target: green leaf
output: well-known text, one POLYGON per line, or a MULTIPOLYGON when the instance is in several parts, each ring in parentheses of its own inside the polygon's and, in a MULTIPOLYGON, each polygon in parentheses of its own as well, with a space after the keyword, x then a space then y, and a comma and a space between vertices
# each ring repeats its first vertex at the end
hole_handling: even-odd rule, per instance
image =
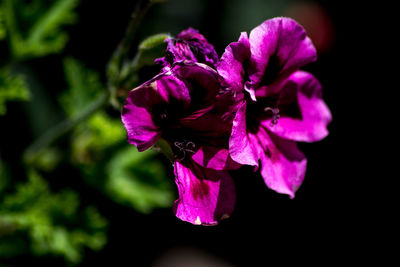
POLYGON ((6 30, 5 23, 4 19, 5 20, 2 8, 1 7, 0 5, 0 40, 4 39, 6 36, 6 30))
MULTIPOLYGON (((21 235, 25 236, 23 244, 19 244, 19 248, 26 248, 30 247, 32 253, 39 255, 53 254, 64 257, 68 262, 77 263, 82 259, 84 246, 93 249, 100 249, 106 244, 106 236, 105 232, 107 223, 101 216, 94 207, 81 207, 78 195, 73 191, 69 190, 65 190, 55 193, 51 191, 47 183, 38 173, 32 171, 28 173, 29 180, 25 183, 17 185, 15 193, 5 196, 0 203, 0 233, 3 232, 12 240, 20 240, 21 235)), ((5 252, 23 256, 27 252, 23 249, 19 251, 13 242, 9 244, 0 242, 0 253, 5 252)))
POLYGON ((156 58, 163 57, 165 54, 166 47, 167 45, 165 41, 166 39, 170 37, 168 34, 161 33, 161 34, 152 35, 141 42, 139 46, 138 58, 136 59, 137 61, 135 68, 136 69, 138 69, 146 65, 151 65, 155 64, 154 61, 156 58))
POLYGON ((138 85, 139 79, 138 71, 143 67, 153 65, 155 59, 164 56, 166 48, 166 44, 165 39, 169 37, 169 35, 164 33, 160 33, 151 36, 142 41, 139 45, 138 51, 133 59, 123 58, 120 52, 120 49, 115 52, 107 67, 107 75, 109 82, 109 87, 111 94, 111 101, 114 106, 121 109, 123 101, 125 101, 127 95, 130 90, 138 85))
POLYGON ((149 37, 148 37, 139 44, 139 49, 142 50, 148 50, 164 44, 166 39, 170 36, 169 35, 164 33, 160 33, 158 34, 153 35, 149 37))
POLYGON ((163 207, 171 207, 174 199, 174 192, 172 184, 167 176, 164 165, 155 157, 158 153, 150 150, 143 152, 139 152, 132 145, 122 150, 113 157, 107 167, 108 180, 107 184, 107 188, 110 195, 117 202, 128 205, 140 212, 145 213, 151 212, 154 208, 163 207))
POLYGON ((108 116, 102 112, 98 112, 89 120, 88 124, 89 128, 95 135, 95 139, 97 140, 97 144, 99 148, 103 147, 103 148, 126 140, 126 132, 121 122, 120 118, 114 119, 108 116))
POLYGON ((74 136, 72 140, 72 156, 73 160, 79 163, 88 164, 92 163, 96 164, 98 160, 102 158, 108 148, 119 144, 126 141, 126 132, 119 118, 118 119, 112 118, 102 111, 99 111, 92 116, 86 123, 79 126, 74 133, 74 136))
POLYGON ((101 93, 105 90, 103 85, 101 84, 99 74, 94 71, 85 68, 84 65, 75 59, 71 58, 65 58, 63 62, 64 64, 64 70, 66 79, 69 86, 69 89, 62 94, 60 98, 60 102, 62 106, 66 112, 70 117, 74 117, 86 109, 93 102, 100 97, 101 93))
POLYGON ((164 33, 160 33, 151 36, 142 41, 139 45, 139 49, 134 59, 130 62, 128 62, 122 66, 120 73, 120 79, 121 81, 125 80, 125 85, 127 80, 129 81, 131 77, 135 77, 133 78, 136 79, 136 72, 142 67, 147 65, 151 65, 155 64, 154 61, 157 58, 164 56, 166 48, 166 44, 165 40, 170 36, 164 33))
POLYGON ((21 59, 44 56, 48 54, 60 52, 64 47, 68 39, 68 34, 61 29, 65 25, 76 23, 77 17, 74 10, 79 2, 78 0, 59 0, 55 1, 45 0, 34 0, 30 1, 18 0, 4 0, 3 8, 5 15, 5 21, 8 31, 10 46, 13 54, 16 58, 21 59))
POLYGON ((33 165, 36 169, 41 170, 48 172, 53 171, 57 166, 61 160, 64 154, 61 150, 54 147, 47 147, 38 152, 37 157, 33 158, 31 162, 29 162, 32 167, 33 165))
POLYGON ((6 101, 24 100, 28 100, 30 96, 29 90, 27 89, 27 85, 22 75, 14 75, 7 69, 0 69, 0 115, 4 115, 6 112, 6 101))

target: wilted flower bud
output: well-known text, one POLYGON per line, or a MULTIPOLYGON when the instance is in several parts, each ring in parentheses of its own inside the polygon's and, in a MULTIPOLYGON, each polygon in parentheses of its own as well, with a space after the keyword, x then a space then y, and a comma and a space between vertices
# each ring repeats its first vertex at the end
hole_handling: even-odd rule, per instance
POLYGON ((168 38, 167 40, 168 44, 166 54, 166 56, 162 58, 156 59, 156 63, 162 64, 164 66, 171 66, 175 63, 185 61, 189 61, 203 63, 213 67, 218 61, 218 56, 213 46, 209 43, 205 37, 196 30, 192 28, 187 28, 189 29, 183 31, 174 38, 168 38))

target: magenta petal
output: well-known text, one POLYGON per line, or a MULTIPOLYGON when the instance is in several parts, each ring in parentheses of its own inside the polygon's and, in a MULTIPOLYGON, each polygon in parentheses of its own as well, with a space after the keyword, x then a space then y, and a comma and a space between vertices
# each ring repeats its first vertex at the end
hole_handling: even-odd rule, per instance
POLYGON ((160 127, 154 124, 151 112, 151 108, 153 104, 162 102, 162 100, 151 85, 140 87, 131 91, 128 96, 124 104, 122 111, 122 121, 127 131, 127 136, 129 143, 136 145, 139 151, 144 151, 155 143, 161 137, 161 132, 160 127))
POLYGON ((250 58, 250 44, 246 33, 242 32, 238 41, 232 43, 227 46, 223 55, 222 56, 220 61, 217 65, 217 70, 219 74, 224 80, 224 86, 228 87, 232 90, 237 91, 243 90, 245 75, 244 62, 250 58))
POLYGON ((185 87, 187 87, 192 101, 191 105, 193 110, 206 107, 207 106, 214 103, 216 99, 216 95, 220 92, 220 85, 217 72, 212 68, 204 64, 198 63, 183 63, 181 64, 177 64, 172 70, 173 75, 185 82, 185 87))
POLYGON ((297 103, 288 103, 290 104, 298 106, 300 112, 299 116, 293 117, 286 114, 282 113, 276 125, 271 126, 270 120, 263 121, 262 124, 270 131, 286 139, 297 141, 312 142, 321 140, 328 135, 327 125, 330 123, 332 116, 326 104, 322 99, 322 94, 321 85, 315 77, 309 73, 302 71, 297 71, 289 77, 287 84, 284 87, 281 92, 281 99, 297 99, 297 103))
POLYGON ((256 145, 250 138, 247 132, 246 117, 246 102, 244 101, 240 103, 233 122, 231 135, 229 141, 229 151, 233 160, 241 164, 247 165, 258 166, 259 154, 256 145))
POLYGON ((232 160, 227 149, 215 147, 216 146, 203 146, 191 157, 195 162, 201 166, 212 169, 217 170, 232 170, 237 169, 241 167, 241 165, 232 160))
POLYGON ((166 73, 158 76, 153 80, 133 90, 129 93, 122 110, 122 121, 128 133, 128 141, 132 144, 136 145, 139 151, 145 150, 154 144, 160 137, 163 130, 161 127, 162 122, 167 117, 172 117, 187 110, 191 107, 191 97, 188 89, 185 84, 175 76, 170 73, 166 73))
POLYGON ((256 134, 259 141, 263 146, 264 152, 261 156, 261 174, 267 186, 278 193, 287 194, 292 198, 295 196, 295 193, 302 183, 305 175, 307 161, 304 155, 297 147, 295 142, 286 140, 265 131, 264 129, 260 128, 260 131, 256 134))
POLYGON ((215 225, 221 220, 230 216, 234 209, 236 199, 234 183, 228 172, 208 169, 204 168, 189 160, 187 160, 183 163, 175 161, 174 168, 179 194, 179 198, 174 202, 174 211, 177 217, 184 221, 199 225, 215 225))
POLYGON ((174 75, 169 74, 167 75, 163 75, 158 79, 156 81, 156 88, 157 92, 160 96, 167 104, 174 105, 178 104, 180 108, 184 109, 188 109, 191 103, 191 97, 189 91, 184 82, 179 79, 174 75))
POLYGON ((221 147, 223 139, 227 139, 229 132, 231 128, 231 125, 223 120, 220 115, 214 114, 211 110, 197 117, 192 116, 183 118, 179 122, 181 126, 192 131, 196 133, 196 136, 207 144, 213 144, 219 147, 221 147))
POLYGON ((268 86, 278 83, 292 72, 297 70, 301 67, 316 60, 317 54, 315 48, 310 40, 306 35, 305 30, 295 21, 289 18, 283 18, 281 17, 268 20, 252 30, 249 37, 251 52, 251 56, 249 64, 249 75, 251 83, 256 87, 268 86))

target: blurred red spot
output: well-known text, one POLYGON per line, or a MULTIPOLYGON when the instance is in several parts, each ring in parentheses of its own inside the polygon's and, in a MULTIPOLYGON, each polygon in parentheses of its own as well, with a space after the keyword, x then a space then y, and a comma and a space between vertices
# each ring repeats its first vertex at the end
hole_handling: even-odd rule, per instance
POLYGON ((311 39, 316 47, 319 53, 324 53, 329 52, 332 48, 334 41, 334 26, 328 14, 324 8, 317 3, 311 2, 305 2, 301 3, 293 3, 288 5, 288 7, 284 13, 285 16, 290 17, 298 21, 306 30, 308 35, 311 39))

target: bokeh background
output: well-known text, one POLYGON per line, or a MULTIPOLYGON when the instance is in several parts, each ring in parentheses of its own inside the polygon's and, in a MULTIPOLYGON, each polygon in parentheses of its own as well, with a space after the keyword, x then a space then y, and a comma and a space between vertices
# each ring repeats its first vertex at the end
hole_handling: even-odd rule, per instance
POLYGON ((329 136, 321 142, 299 145, 309 160, 305 181, 293 200, 269 190, 259 176, 247 170, 236 171, 237 207, 230 218, 213 227, 199 227, 180 221, 174 216, 171 206, 177 196, 171 163, 155 151, 140 153, 126 142, 124 129, 120 121, 118 102, 127 90, 156 75, 161 67, 149 64, 157 54, 153 45, 139 67, 113 92, 114 104, 108 104, 105 92, 116 83, 107 65, 124 34, 137 1, 51 0, 0 0, 0 266, 26 266, 31 263, 40 266, 225 266, 275 266, 279 263, 326 261, 340 263, 349 256, 355 256, 354 247, 365 237, 356 218, 363 208, 366 191, 353 189, 353 185, 362 183, 363 177, 353 165, 359 146, 355 129, 361 121, 356 119, 360 112, 354 99, 361 62, 357 56, 361 49, 355 40, 362 35, 355 12, 363 12, 361 8, 354 9, 343 1, 258 0, 170 0, 154 4, 144 16, 133 39, 128 57, 132 59, 137 52, 137 48, 147 37, 160 33, 175 35, 189 27, 197 28, 213 45, 220 56, 229 43, 237 40, 242 31, 248 32, 267 19, 278 16, 291 16, 303 25, 317 48, 320 59, 305 68, 316 76, 323 85, 323 96, 333 115, 329 136), (94 104, 96 111, 85 114, 94 104))

